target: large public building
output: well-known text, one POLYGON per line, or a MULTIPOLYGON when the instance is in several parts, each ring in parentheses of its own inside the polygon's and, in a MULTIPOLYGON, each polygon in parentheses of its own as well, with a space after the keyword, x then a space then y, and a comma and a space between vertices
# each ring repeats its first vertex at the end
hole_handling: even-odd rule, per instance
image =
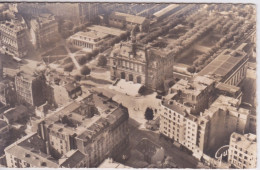
POLYGON ((240 45, 236 50, 227 49, 225 50, 216 58, 197 74, 200 75, 210 75, 220 82, 230 85, 236 86, 240 85, 245 78, 246 76, 247 69, 247 65, 249 57, 247 53, 243 51, 243 48, 240 48, 245 46, 245 44, 240 45))
POLYGON ((162 51, 160 49, 148 47, 137 43, 133 32, 132 30, 131 41, 123 42, 115 45, 111 53, 109 58, 110 66, 110 75, 112 80, 120 79, 124 79, 127 81, 131 81, 135 83, 143 84, 148 88, 156 90, 164 90, 164 85, 165 81, 172 76, 172 66, 174 61, 173 57, 162 51))

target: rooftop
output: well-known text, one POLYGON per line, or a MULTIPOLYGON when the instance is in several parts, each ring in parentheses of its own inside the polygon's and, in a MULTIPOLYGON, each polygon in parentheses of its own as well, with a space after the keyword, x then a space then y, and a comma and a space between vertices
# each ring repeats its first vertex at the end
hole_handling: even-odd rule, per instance
POLYGON ((11 108, 7 110, 4 112, 4 116, 8 119, 13 119, 11 118, 17 117, 27 112, 27 108, 25 106, 21 105, 17 106, 15 108, 11 108))
POLYGON ((45 123, 47 127, 56 131, 62 132, 68 135, 75 135, 79 138, 84 140, 86 142, 93 138, 98 134, 110 124, 117 120, 125 114, 121 107, 115 102, 111 99, 101 94, 93 93, 86 96, 82 97, 84 99, 80 100, 75 100, 72 102, 52 113, 48 114, 45 119, 45 123))
POLYGON ((26 25, 25 25, 24 21, 22 22, 17 19, 17 20, 15 19, 13 19, 9 21, 8 20, 2 21, 0 23, 0 27, 8 28, 12 30, 14 32, 18 32, 26 29, 26 25))
POLYGON ((101 32, 95 31, 91 31, 85 32, 79 31, 81 32, 78 32, 71 36, 71 38, 74 38, 83 40, 87 40, 87 38, 93 39, 98 41, 99 40, 104 38, 108 36, 109 35, 101 32))
POLYGON ((238 64, 242 62, 247 59, 247 55, 245 52, 238 50, 234 50, 226 49, 217 57, 203 69, 197 74, 202 76, 205 75, 213 75, 217 77, 217 79, 222 79, 226 76, 231 73, 234 68, 238 66, 238 64))
POLYGON ((214 114, 219 112, 220 108, 222 110, 228 111, 230 115, 231 114, 235 116, 239 114, 241 117, 249 115, 249 110, 242 108, 239 107, 240 102, 239 99, 235 99, 235 98, 222 95, 220 95, 211 105, 209 108, 210 109, 205 110, 201 116, 200 115, 199 119, 204 119, 209 120, 214 114))
POLYGON ((162 102, 162 106, 163 105, 168 108, 172 110, 177 113, 181 114, 182 115, 190 120, 195 120, 197 117, 194 115, 190 114, 190 112, 191 108, 175 101, 170 100, 166 100, 162 102))
POLYGON ((70 150, 70 151, 66 153, 64 157, 60 159, 60 167, 65 167, 69 168, 72 167, 76 167, 76 165, 84 159, 86 158, 86 156, 78 150, 70 150))
POLYGON ((113 51, 111 53, 112 57, 113 55, 121 57, 130 58, 134 60, 137 60, 141 62, 145 62, 146 60, 145 52, 144 48, 141 47, 143 46, 136 46, 135 48, 133 44, 129 42, 123 42, 125 43, 120 42, 122 43, 117 44, 113 47, 113 51))
POLYGON ((33 21, 34 24, 38 24, 39 27, 45 26, 55 21, 55 19, 54 15, 45 13, 43 14, 41 14, 34 20, 33 21))
POLYGON ((20 71, 16 74, 18 77, 23 77, 23 78, 28 80, 30 81, 34 80, 37 76, 37 72, 32 68, 27 66, 23 66, 20 71))
POLYGON ((136 24, 143 24, 146 19, 147 18, 139 16, 123 13, 118 12, 114 12, 110 15, 110 19, 111 18, 122 20, 136 24))
POLYGON ((256 135, 250 133, 248 134, 242 135, 235 132, 231 134, 231 141, 233 137, 235 140, 234 142, 240 147, 241 147, 245 150, 255 154, 256 156, 257 146, 256 139, 257 139, 256 135))
POLYGON ((209 86, 214 82, 214 80, 205 76, 196 76, 190 80, 186 80, 182 79, 180 80, 170 88, 171 90, 176 91, 180 90, 183 93, 187 94, 191 94, 195 96, 197 96, 209 86))
POLYGON ((116 28, 111 27, 107 27, 98 25, 93 25, 87 28, 90 29, 90 30, 106 34, 114 35, 115 36, 119 36, 127 32, 116 28))
POLYGON ((65 85, 66 90, 70 92, 74 90, 75 89, 80 87, 80 84, 75 82, 70 82, 66 84, 65 85))
POLYGON ((45 143, 42 139, 38 137, 37 133, 32 133, 20 139, 6 148, 5 151, 18 158, 21 159, 30 164, 33 166, 38 167, 58 168, 58 162, 53 158, 45 153, 44 154, 43 148, 45 147, 45 143))

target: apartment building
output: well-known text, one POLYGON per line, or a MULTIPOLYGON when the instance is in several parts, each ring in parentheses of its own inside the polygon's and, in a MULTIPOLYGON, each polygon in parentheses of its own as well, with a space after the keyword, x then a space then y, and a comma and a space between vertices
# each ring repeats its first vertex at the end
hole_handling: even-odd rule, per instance
POLYGON ((8 167, 52 167, 50 168, 65 167, 71 168, 78 167, 96 167, 106 159, 105 158, 118 156, 128 145, 128 112, 126 108, 113 101, 109 98, 99 93, 92 93, 80 99, 69 103, 65 106, 53 112, 48 114, 45 118, 38 121, 38 126, 31 135, 28 135, 5 149, 7 163, 8 167))
POLYGON ((2 154, 4 150, 4 149, 7 145, 10 134, 9 132, 10 128, 10 126, 5 120, 1 119, 0 120, 0 154, 2 154))
POLYGON ((214 101, 215 97, 213 94, 215 91, 215 84, 214 79, 211 78, 206 76, 198 76, 194 77, 189 80, 182 79, 180 80, 169 89, 169 94, 166 98, 172 99, 187 106, 191 108, 191 113, 195 115, 199 115, 201 111, 202 112, 214 101))
POLYGON ((192 108, 178 102, 174 100, 163 100, 161 105, 160 114, 160 133, 164 136, 171 139, 176 143, 187 148, 188 150, 192 151, 194 156, 200 159, 204 154, 209 155, 214 155, 218 148, 228 143, 231 133, 235 132, 244 133, 248 126, 248 119, 249 111, 245 109, 239 107, 239 100, 229 97, 221 95, 213 102, 209 108, 199 115, 195 115, 191 114, 192 108))
POLYGON ((20 21, 17 19, 11 19, 9 22, 8 20, 2 21, 0 23, 0 27, 1 41, 1 45, 2 51, 11 55, 15 57, 21 58, 25 56, 27 53, 26 43, 27 39, 26 30, 26 26, 24 20, 20 21))
POLYGON ((16 95, 15 90, 14 83, 8 80, 2 80, 4 81, 0 81, 0 103, 6 106, 14 106, 16 102, 16 95))
POLYGON ((32 19, 30 23, 31 27, 30 32, 32 40, 32 44, 37 48, 41 48, 48 44, 48 43, 52 43, 57 39, 59 35, 58 28, 58 23, 55 19, 54 15, 48 14, 40 14, 40 15, 35 18, 37 19, 32 19))
POLYGON ((68 42, 74 47, 75 47, 88 50, 89 51, 93 51, 93 50, 98 48, 101 47, 104 41, 104 39, 108 37, 110 35, 100 32, 93 31, 89 31, 87 32, 78 32, 70 37, 69 36, 68 42))
POLYGON ((244 135, 237 133, 233 132, 230 138, 230 141, 228 153, 228 161, 231 165, 233 167, 240 169, 247 169, 256 168, 257 162, 257 150, 256 135, 252 134, 244 134, 244 135))
POLYGON ((45 79, 44 75, 39 74, 35 73, 30 69, 25 69, 22 71, 18 72, 16 76, 15 77, 15 87, 17 95, 17 98, 19 102, 28 104, 32 106, 39 106, 46 102, 45 87, 45 79))

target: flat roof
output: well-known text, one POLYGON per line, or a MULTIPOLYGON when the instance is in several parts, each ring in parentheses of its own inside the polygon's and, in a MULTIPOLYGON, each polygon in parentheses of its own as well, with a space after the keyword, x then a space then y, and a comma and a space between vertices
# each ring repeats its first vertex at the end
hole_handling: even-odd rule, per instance
POLYGON ((101 94, 92 93, 84 97, 79 101, 74 101, 59 109, 57 111, 47 115, 45 119, 45 125, 49 128, 57 132, 64 133, 67 135, 72 135, 76 134, 78 138, 82 139, 86 142, 93 138, 101 131, 106 128, 115 121, 119 118, 124 115, 122 108, 115 102, 111 99, 101 94), (88 116, 89 111, 86 113, 81 113, 80 111, 81 109, 86 110, 90 110, 89 107, 93 107, 95 114, 91 117, 88 116), (111 116, 113 119, 113 121, 110 120, 111 116), (64 117, 66 120, 63 121, 64 117))
POLYGON ((58 162, 58 161, 53 158, 49 155, 45 154, 41 149, 44 148, 45 143, 42 139, 38 137, 37 133, 32 133, 20 139, 6 148, 5 151, 18 158, 19 159, 23 160, 28 163, 36 167, 40 167, 57 168, 59 167, 58 162))
POLYGON ((116 36, 119 36, 127 32, 116 28, 111 27, 107 27, 98 25, 93 25, 87 28, 93 31, 102 32, 100 33, 108 34, 116 36))
POLYGON ((127 21, 128 22, 139 24, 141 24, 147 19, 144 17, 138 16, 124 13, 118 12, 113 12, 110 16, 110 17, 118 19, 127 21))
POLYGON ((250 133, 248 134, 242 135, 238 133, 234 132, 233 132, 231 136, 231 141, 233 137, 234 138, 236 139, 235 143, 239 146, 238 147, 244 148, 243 149, 252 153, 255 153, 256 156, 257 150, 256 135, 250 133))
POLYGON ((84 37, 94 39, 101 39, 105 38, 108 34, 102 33, 103 32, 91 31, 85 32, 79 31, 81 32, 78 32, 71 36, 71 38, 76 38, 84 40, 83 36, 84 37))
POLYGON ((189 108, 184 105, 173 100, 174 101, 170 100, 164 100, 162 103, 162 105, 174 111, 179 114, 180 114, 185 117, 186 117, 191 120, 193 120, 197 118, 196 116, 189 113, 190 112, 190 108, 189 108))
POLYGON ((245 52, 227 49, 226 49, 217 57, 210 63, 197 74, 200 75, 214 75, 218 76, 222 79, 230 73, 238 64, 239 63, 245 59, 247 55, 246 54, 245 52))
POLYGON ((169 89, 174 90, 176 90, 174 91, 180 90, 184 93, 192 94, 196 96, 198 95, 209 86, 214 82, 212 79, 205 76, 197 76, 190 79, 191 80, 186 80, 182 79, 180 80, 169 89))

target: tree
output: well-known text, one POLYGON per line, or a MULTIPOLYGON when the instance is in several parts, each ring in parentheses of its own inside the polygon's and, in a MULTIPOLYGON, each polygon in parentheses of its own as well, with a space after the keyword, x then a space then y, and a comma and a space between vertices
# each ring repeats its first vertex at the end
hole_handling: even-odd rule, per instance
POLYGON ((72 30, 74 26, 74 25, 71 21, 67 21, 64 23, 63 24, 64 29, 72 30))
POLYGON ((188 71, 191 73, 195 73, 196 70, 194 66, 190 66, 187 68, 187 72, 188 71))
POLYGON ((79 75, 75 75, 74 77, 75 81, 80 81, 81 80, 81 76, 79 75))
POLYGON ((87 59, 87 57, 85 56, 79 56, 77 57, 76 58, 77 62, 81 65, 84 65, 86 63, 87 59))
POLYGON ((107 65, 107 58, 103 55, 101 55, 98 60, 98 64, 96 65, 101 66, 103 67, 107 65))
POLYGON ((147 121, 152 120, 153 120, 154 116, 153 110, 149 107, 148 106, 145 112, 145 116, 144 114, 146 120, 149 120, 147 121))
POLYGON ((85 75, 89 75, 91 71, 89 68, 90 67, 84 66, 81 68, 81 74, 87 76, 85 75))
POLYGON ((87 61, 90 61, 92 58, 93 54, 91 53, 87 53, 85 57, 87 61))
POLYGON ((72 71, 74 67, 73 63, 70 63, 64 66, 64 71, 71 72, 72 71))

